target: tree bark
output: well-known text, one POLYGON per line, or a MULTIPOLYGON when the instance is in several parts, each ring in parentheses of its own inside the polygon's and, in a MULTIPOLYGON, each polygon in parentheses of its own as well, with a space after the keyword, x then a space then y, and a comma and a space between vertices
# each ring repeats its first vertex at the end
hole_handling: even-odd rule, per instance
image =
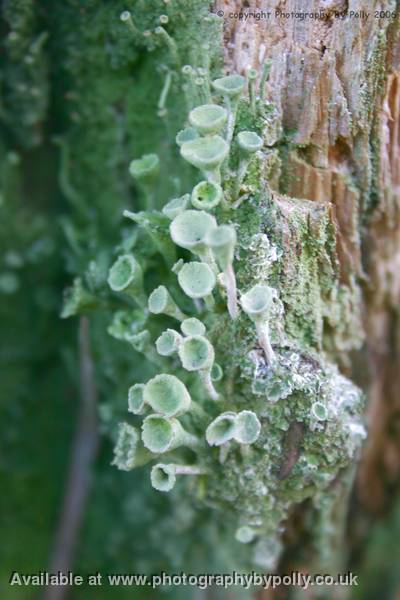
MULTIPOLYGON (((219 76, 221 70, 245 74, 250 67, 258 71, 258 84, 267 60, 271 65, 269 77, 262 92, 268 102, 264 128, 266 188, 278 216, 274 229, 284 253, 279 278, 279 292, 285 308, 287 331, 291 338, 325 356, 367 393, 368 436, 357 472, 351 465, 332 486, 331 502, 320 511, 314 529, 320 534, 310 542, 307 501, 294 510, 286 526, 285 549, 279 569, 283 572, 296 568, 315 571, 326 566, 323 550, 329 546, 334 557, 346 556, 328 568, 362 564, 368 525, 385 519, 397 498, 400 467, 399 415, 400 359, 399 299, 400 295, 400 132, 400 58, 399 19, 386 13, 400 10, 398 3, 388 0, 281 0, 217 1, 211 8, 206 0, 147 2, 71 0, 54 4, 48 0, 4 0, 1 6, 4 51, 0 57, 2 71, 0 119, 4 129, 0 175, 5 204, 16 223, 23 223, 18 246, 28 257, 32 243, 29 222, 39 214, 66 265, 52 292, 59 298, 66 280, 89 273, 94 295, 104 282, 119 239, 123 208, 143 208, 128 168, 131 158, 157 151, 161 161, 159 195, 164 201, 188 190, 194 175, 180 159, 174 140, 192 106, 185 95, 191 83, 180 74, 185 63, 219 76), (168 28, 175 45, 154 34, 162 12, 170 14, 168 28), (129 7, 134 19, 133 32, 119 17, 129 7), (64 236, 61 241, 54 233, 54 216, 60 220, 64 236), (300 17, 323 10, 324 18, 300 17), (335 532, 324 530, 326 522, 335 523, 335 532)), ((123 410, 118 403, 142 365, 135 367, 107 345, 104 318, 91 320, 96 386, 113 424, 123 410)), ((298 458, 302 435, 301 425, 295 422, 290 427, 278 478, 287 478, 298 458)), ((15 246, 12 231, 4 242, 4 254, 15 246)), ((113 477, 107 461, 107 477, 113 477)), ((119 522, 120 531, 130 528, 119 522)))
MULTIPOLYGON (((271 59, 271 69, 265 95, 276 109, 273 125, 268 133, 271 148, 277 148, 281 158, 280 172, 270 183, 278 200, 283 193, 296 202, 306 201, 311 210, 318 205, 328 209, 336 240, 335 254, 339 271, 340 288, 350 301, 336 322, 324 318, 321 326, 324 350, 339 364, 342 370, 364 389, 368 397, 367 416, 369 434, 358 471, 352 507, 359 523, 361 514, 380 515, 390 507, 396 496, 400 466, 399 407, 400 371, 398 367, 400 350, 399 301, 400 296, 399 127, 400 110, 399 69, 400 54, 398 4, 391 2, 366 2, 340 0, 329 2, 298 0, 241 3, 232 1, 217 2, 217 9, 224 12, 225 62, 227 70, 244 72, 250 67, 260 70, 264 60, 271 59), (261 13, 271 12, 270 18, 234 18, 235 13, 261 13), (300 18, 299 13, 321 12, 325 14, 325 19, 300 18), (276 11, 298 14, 290 17, 276 17, 276 11), (395 19, 380 11, 398 11, 395 19), (335 13, 348 11, 342 18, 335 13), (359 16, 350 16, 350 11, 358 12, 359 16)), ((353 524, 352 530, 363 537, 364 530, 353 524)))

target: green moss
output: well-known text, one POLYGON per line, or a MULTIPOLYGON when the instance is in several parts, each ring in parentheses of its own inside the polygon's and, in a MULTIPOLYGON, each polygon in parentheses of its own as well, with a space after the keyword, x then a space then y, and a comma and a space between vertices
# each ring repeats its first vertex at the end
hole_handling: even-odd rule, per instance
POLYGON ((46 53, 46 47, 48 43, 48 33, 40 19, 35 3, 31 0, 12 0, 4 3, 2 10, 2 30, 6 30, 2 42, 2 50, 0 62, 1 72, 2 99, 1 116, 3 123, 6 127, 7 133, 13 143, 27 149, 34 147, 43 141, 44 131, 44 121, 47 116, 49 97, 49 84, 48 61, 46 53))

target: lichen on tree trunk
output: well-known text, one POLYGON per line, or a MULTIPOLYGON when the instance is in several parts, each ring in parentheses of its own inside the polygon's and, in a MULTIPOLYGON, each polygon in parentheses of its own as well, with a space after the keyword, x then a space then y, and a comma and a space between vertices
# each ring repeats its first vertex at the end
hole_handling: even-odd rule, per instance
MULTIPOLYGON (((211 97, 207 79, 235 72, 246 76, 250 67, 258 72, 256 87, 260 84, 264 65, 270 60, 270 72, 256 118, 247 99, 240 101, 235 132, 254 128, 263 139, 263 151, 252 161, 244 185, 249 195, 236 210, 216 212, 219 222, 233 222, 237 229, 236 275, 241 293, 257 282, 276 289, 270 335, 281 369, 271 374, 250 321, 243 315, 233 323, 219 301, 215 315, 206 316, 207 331, 224 370, 224 383, 216 383, 237 410, 254 407, 264 426, 257 450, 223 457, 224 466, 210 453, 205 460, 217 476, 208 486, 198 485, 197 500, 222 510, 229 541, 235 528, 251 525, 260 538, 254 545, 259 567, 285 570, 296 565, 310 571, 338 571, 348 564, 347 554, 364 543, 365 520, 389 507, 400 470, 398 431, 400 248, 399 223, 399 134, 400 104, 398 19, 374 14, 397 9, 394 1, 251 0, 246 7, 233 0, 211 5, 205 0, 158 2, 68 0, 56 6, 45 0, 38 9, 33 0, 7 0, 2 7, 4 42, 1 121, 5 127, 2 181, 7 210, 19 217, 26 209, 8 208, 14 198, 23 199, 24 187, 60 206, 63 241, 51 238, 65 260, 64 278, 76 279, 67 313, 88 312, 91 324, 102 430, 113 439, 116 421, 124 417, 128 385, 155 375, 154 363, 117 344, 107 332, 122 338, 127 326, 144 326, 138 310, 119 305, 106 286, 108 269, 118 254, 137 250, 146 275, 146 293, 161 282, 173 287, 184 310, 193 310, 154 248, 154 235, 161 231, 171 248, 162 216, 154 225, 142 215, 152 238, 121 223, 123 208, 145 209, 145 199, 127 171, 131 159, 154 151, 160 156, 160 174, 155 195, 155 207, 190 190, 196 175, 180 157, 174 135, 184 126, 188 111, 211 97), (361 389, 366 393, 369 436, 358 468, 362 405, 361 389), (325 427, 317 417, 321 398, 330 409, 331 422, 325 427), (59 176, 43 187, 37 164, 59 176), (337 16, 345 10, 368 11, 369 17, 337 16), (301 18, 298 14, 325 11, 325 19, 301 18), (133 27, 119 17, 124 10, 132 11, 133 27), (270 12, 271 17, 256 19, 259 11, 270 12), (350 527, 346 516, 349 506, 354 516, 350 527), (249 15, 247 19, 231 16, 241 12, 249 15), (182 74, 185 63, 195 69, 182 74)), ((164 322, 157 318, 149 327, 153 342, 164 322)), ((168 507, 178 525, 184 518, 172 503, 168 507)), ((180 500, 196 522, 190 502, 181 493, 180 500)), ((224 186, 228 198, 234 186, 228 174, 224 186)), ((221 524, 209 512, 202 522, 214 520, 221 536, 221 524)), ((135 498, 134 485, 127 483, 126 498, 135 498)), ((237 148, 233 145, 231 168, 236 170, 237 148)), ((28 245, 23 233, 20 243, 22 250, 28 245)), ((248 550, 239 555, 246 564, 248 550)), ((6 250, 14 244, 6 237, 6 250)), ((45 230, 54 227, 49 218, 45 230)))
MULTIPOLYGON (((275 106, 274 136, 270 141, 280 157, 279 174, 270 181, 278 204, 283 192, 294 206, 305 206, 308 212, 326 213, 332 238, 329 245, 330 273, 326 276, 322 267, 301 270, 301 280, 314 292, 314 297, 301 295, 310 310, 300 330, 302 336, 309 323, 314 332, 319 331, 320 346, 342 370, 365 390, 368 398, 367 415, 369 434, 364 450, 353 500, 360 511, 378 512, 391 505, 392 494, 399 471, 399 446, 392 425, 398 410, 399 322, 398 318, 400 237, 399 228, 399 31, 398 15, 391 19, 389 13, 399 9, 395 2, 317 2, 301 1, 251 2, 248 7, 229 1, 216 4, 225 14, 225 63, 228 69, 243 71, 249 67, 257 68, 266 58, 272 61, 266 96, 275 106), (328 16, 323 20, 275 17, 275 11, 304 13, 321 11, 328 16), (229 13, 269 11, 273 12, 270 19, 241 19, 229 18, 229 13), (346 11, 367 12, 368 16, 338 18, 334 12, 346 11)), ((297 262, 306 244, 295 244, 298 234, 288 238, 285 271, 299 273, 297 262)), ((288 280, 283 286, 286 308, 294 301, 296 313, 298 302, 288 280)), ((307 236, 307 245, 319 237, 310 226, 307 236)))

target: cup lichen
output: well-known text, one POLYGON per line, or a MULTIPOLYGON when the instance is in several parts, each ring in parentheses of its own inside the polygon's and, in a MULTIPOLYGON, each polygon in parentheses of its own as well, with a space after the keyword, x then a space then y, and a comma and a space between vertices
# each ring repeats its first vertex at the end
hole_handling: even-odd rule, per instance
POLYGON ((145 385, 143 384, 135 384, 129 388, 128 395, 128 411, 134 414, 139 415, 145 413, 145 401, 143 393, 145 385))
MULTIPOLYGON (((197 184, 190 193, 169 201, 161 211, 126 214, 141 227, 149 228, 158 256, 138 253, 150 290, 159 256, 169 252, 168 273, 160 269, 156 281, 164 282, 149 295, 149 316, 144 308, 140 328, 118 338, 134 337, 149 353, 149 343, 157 348, 161 373, 144 384, 135 384, 129 390, 129 410, 142 425, 142 440, 125 425, 117 444, 120 469, 137 464, 136 449, 141 443, 149 456, 166 455, 165 462, 153 465, 150 482, 157 491, 167 492, 175 486, 177 475, 207 473, 207 477, 191 478, 191 486, 184 487, 207 504, 221 508, 231 516, 232 537, 246 545, 255 565, 270 569, 274 568, 282 549, 280 535, 289 512, 297 503, 320 496, 330 498, 332 485, 356 458, 365 433, 361 418, 363 402, 361 392, 331 364, 321 350, 322 340, 314 344, 314 329, 299 299, 303 273, 312 268, 295 256, 290 283, 285 271, 288 263, 281 235, 290 228, 296 231, 298 247, 307 246, 308 216, 304 223, 297 216, 304 208, 295 201, 285 213, 270 191, 266 177, 269 151, 265 133, 265 90, 270 64, 265 61, 258 96, 254 88, 258 73, 248 70, 249 101, 243 97, 246 79, 237 73, 212 81, 213 99, 209 98, 209 61, 200 61, 201 66, 185 65, 176 75, 185 78, 183 84, 189 110, 188 125, 177 134, 176 141, 183 159, 204 173, 205 180, 197 184), (180 332, 166 328, 162 313, 180 320, 180 332), (184 308, 185 315, 172 298, 171 293, 184 308), (168 364, 175 375, 164 373, 168 364), (298 334, 307 328, 309 338, 298 334), (151 408, 155 414, 143 414, 151 408), (234 129, 239 132, 233 142, 234 129)), ((334 243, 325 231, 318 243, 313 271, 331 254, 334 243)), ((188 181, 183 178, 175 194, 181 194, 188 181)), ((332 286, 338 286, 332 267, 332 286)), ((313 312, 325 312, 320 303, 313 312)), ((176 486, 175 494, 182 493, 181 486, 176 486)))
POLYGON ((199 372, 205 388, 211 399, 215 400, 219 400, 219 394, 215 389, 211 377, 211 372, 215 355, 213 345, 203 335, 192 335, 184 338, 179 347, 178 352, 183 368, 188 371, 194 371, 199 372))
POLYGON ((167 417, 173 417, 182 415, 190 409, 191 403, 191 398, 186 386, 176 376, 167 374, 159 374, 147 382, 143 391, 143 397, 145 402, 157 413, 167 417))
POLYGON ((143 272, 141 267, 137 260, 131 255, 125 254, 127 255, 121 255, 109 270, 108 279, 108 283, 113 292, 123 292, 128 294, 141 306, 145 305, 147 301, 143 286, 143 272))
POLYGON ((271 308, 275 295, 275 290, 265 285, 257 285, 241 296, 241 305, 244 311, 251 319, 254 323, 257 331, 259 342, 264 351, 266 360, 271 365, 275 359, 275 355, 270 342, 269 329, 269 321, 271 313, 271 308))
POLYGON ((169 463, 171 464, 158 463, 152 467, 151 474, 151 484, 157 491, 167 492, 171 491, 175 485, 176 481, 176 475, 202 475, 206 474, 206 470, 192 465, 184 465, 169 463))
POLYGON ((199 138, 183 143, 180 149, 182 157, 188 162, 203 172, 209 181, 219 184, 221 181, 220 167, 228 155, 229 151, 229 145, 220 135, 212 135, 204 138, 199 138))
POLYGON ((148 308, 151 313, 156 314, 165 314, 180 321, 184 320, 186 317, 175 302, 166 287, 162 285, 156 287, 150 295, 148 301, 148 308))
POLYGON ((182 340, 182 336, 176 331, 172 329, 167 329, 157 338, 156 343, 156 348, 158 353, 163 356, 170 356, 176 353, 182 340))
POLYGON ((170 232, 172 240, 179 246, 188 250, 207 260, 209 251, 206 239, 208 232, 216 226, 216 221, 213 216, 204 211, 194 210, 186 210, 175 217, 170 226, 170 232))
POLYGON ((208 307, 213 307, 214 303, 212 292, 216 284, 216 278, 214 272, 208 264, 201 262, 194 261, 183 265, 178 274, 178 280, 179 284, 186 295, 193 299, 204 299, 208 307))
POLYGON ((191 196, 191 202, 194 207, 200 210, 206 210, 206 211, 214 209, 221 201, 223 197, 222 189, 220 185, 209 181, 200 181, 193 189, 191 196))
POLYGON ((206 135, 211 135, 220 133, 225 125, 227 118, 227 111, 221 106, 214 104, 207 104, 194 108, 189 114, 189 123, 199 134, 206 135))
POLYGON ((182 446, 187 446, 191 448, 195 448, 199 445, 199 441, 197 437, 187 432, 176 418, 170 418, 157 414, 151 414, 144 419, 142 427, 142 439, 146 448, 155 454, 164 453, 168 452, 182 446))
POLYGON ((233 267, 234 251, 237 240, 236 232, 234 227, 229 225, 220 225, 210 231, 207 238, 208 244, 219 266, 223 270, 224 276, 224 285, 226 289, 227 297, 227 305, 228 311, 232 319, 237 319, 238 313, 236 279, 233 267))

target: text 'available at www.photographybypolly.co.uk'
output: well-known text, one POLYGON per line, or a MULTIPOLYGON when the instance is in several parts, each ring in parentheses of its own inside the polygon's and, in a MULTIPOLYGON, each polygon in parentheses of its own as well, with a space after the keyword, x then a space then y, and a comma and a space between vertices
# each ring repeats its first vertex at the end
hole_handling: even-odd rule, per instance
POLYGON ((212 586, 226 588, 235 586, 248 589, 253 586, 260 587, 264 589, 273 589, 283 586, 293 586, 306 590, 311 587, 320 586, 358 586, 358 576, 350 572, 335 575, 323 574, 316 574, 312 575, 297 571, 282 575, 259 573, 254 571, 247 573, 240 573, 236 572, 216 574, 193 574, 184 572, 169 574, 165 572, 150 575, 131 573, 102 574, 98 572, 85 575, 70 573, 51 573, 44 571, 32 574, 22 573, 15 571, 10 575, 9 582, 10 586, 79 586, 83 585, 96 586, 123 586, 128 587, 149 586, 153 588, 176 586, 188 586, 206 589, 212 586))

